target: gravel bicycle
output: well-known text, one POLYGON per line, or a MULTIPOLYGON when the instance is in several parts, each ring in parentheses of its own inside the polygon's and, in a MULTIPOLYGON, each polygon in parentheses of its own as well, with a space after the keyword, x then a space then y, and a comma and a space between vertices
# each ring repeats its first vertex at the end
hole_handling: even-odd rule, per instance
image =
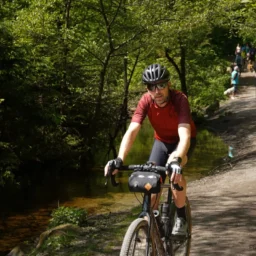
MULTIPOLYGON (((171 233, 176 217, 176 207, 172 195, 172 189, 182 190, 184 189, 177 184, 163 184, 160 172, 167 172, 169 176, 171 175, 165 167, 157 166, 149 162, 142 165, 133 165, 123 166, 118 170, 126 171, 131 170, 133 171, 129 178, 128 186, 131 192, 139 192, 143 194, 142 209, 138 218, 133 221, 128 228, 124 237, 120 253, 120 256, 126 256, 130 255, 137 256, 172 256, 181 255, 185 256, 189 255, 190 249, 192 227, 191 222, 191 211, 188 198, 186 198, 186 217, 188 224, 188 228, 186 236, 181 237, 173 236, 171 233), (157 194, 164 188, 168 189, 168 190, 165 200, 161 199, 159 210, 153 210, 151 206, 151 194, 157 194)), ((115 168, 114 164, 110 160, 108 175, 111 179, 112 186, 117 186, 118 184, 115 179, 115 176, 111 174, 115 168)))

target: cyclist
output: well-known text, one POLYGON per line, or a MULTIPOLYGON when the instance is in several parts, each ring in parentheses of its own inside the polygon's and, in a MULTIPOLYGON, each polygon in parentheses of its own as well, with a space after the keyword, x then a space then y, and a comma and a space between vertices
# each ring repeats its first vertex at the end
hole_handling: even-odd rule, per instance
MULTIPOLYGON (((142 82, 147 86, 147 91, 141 98, 134 113, 129 126, 122 140, 119 151, 118 156, 114 161, 117 169, 113 172, 113 175, 117 173, 119 168, 122 164, 131 148, 136 137, 146 116, 148 116, 150 122, 154 130, 154 141, 149 160, 160 166, 166 166, 169 170, 173 170, 170 180, 185 188, 181 191, 173 190, 173 194, 177 210, 177 218, 172 233, 174 235, 185 235, 187 228, 185 209, 186 187, 186 182, 181 171, 182 167, 186 164, 187 160, 195 146, 196 129, 191 117, 189 104, 186 96, 182 92, 169 88, 171 87, 169 71, 163 66, 159 64, 152 64, 145 69, 142 76, 142 82)), ((157 210, 161 194, 152 195, 152 207, 157 210)), ((108 162, 105 167, 105 176, 108 172, 108 162)), ((165 179, 165 175, 163 175, 163 180, 165 179)))

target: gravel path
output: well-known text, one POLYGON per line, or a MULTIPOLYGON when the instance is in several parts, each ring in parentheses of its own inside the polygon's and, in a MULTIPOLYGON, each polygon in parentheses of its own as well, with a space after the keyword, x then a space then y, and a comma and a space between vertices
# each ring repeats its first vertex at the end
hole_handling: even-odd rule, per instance
POLYGON ((238 97, 233 100, 229 100, 221 104, 220 108, 214 117, 209 120, 209 126, 219 134, 227 144, 234 148, 234 156, 230 163, 225 163, 219 168, 229 168, 223 173, 209 176, 200 180, 189 183, 188 188, 188 194, 191 203, 193 226, 191 252, 190 256, 199 256, 224 255, 239 256, 256 255, 256 152, 256 79, 253 73, 242 73, 240 91, 238 97))

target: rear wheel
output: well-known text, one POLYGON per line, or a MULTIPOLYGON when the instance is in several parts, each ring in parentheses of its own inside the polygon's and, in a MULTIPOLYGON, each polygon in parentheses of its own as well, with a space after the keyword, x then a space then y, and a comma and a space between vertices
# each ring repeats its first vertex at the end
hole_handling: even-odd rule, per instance
POLYGON ((126 256, 130 255, 137 256, 144 256, 146 255, 151 256, 155 256, 157 255, 155 246, 154 245, 154 240, 151 234, 149 238, 148 235, 148 222, 142 218, 138 218, 131 223, 124 237, 121 249, 120 256, 126 256))

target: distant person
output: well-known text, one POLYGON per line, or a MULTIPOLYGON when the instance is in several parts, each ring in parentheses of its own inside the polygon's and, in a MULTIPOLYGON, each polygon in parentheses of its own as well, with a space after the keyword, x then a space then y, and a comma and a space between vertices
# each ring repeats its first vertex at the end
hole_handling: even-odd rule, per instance
POLYGON ((239 71, 238 73, 239 69, 238 66, 235 66, 233 71, 231 73, 231 87, 224 91, 224 95, 226 95, 230 97, 232 99, 234 99, 236 91, 237 91, 237 87, 239 82, 239 71))
POLYGON ((253 67, 254 67, 255 63, 255 58, 256 50, 254 46, 253 45, 250 49, 249 54, 249 60, 250 60, 253 67))
POLYGON ((246 65, 246 45, 244 45, 241 47, 241 50, 242 64, 244 68, 246 65))
POLYGON ((250 49, 251 47, 249 43, 247 43, 245 47, 246 55, 246 61, 245 63, 246 67, 249 61, 250 55, 250 49))
POLYGON ((239 43, 238 43, 235 50, 235 55, 239 54, 237 53, 241 54, 241 47, 239 43))
POLYGON ((235 62, 239 69, 240 74, 241 73, 243 68, 243 64, 242 66, 243 62, 242 57, 241 58, 241 53, 237 53, 236 55, 235 62))
POLYGON ((247 71, 253 72, 254 70, 254 68, 252 64, 251 60, 249 60, 247 66, 247 71))
POLYGON ((248 52, 249 54, 250 48, 250 47, 249 43, 246 43, 245 48, 246 55, 248 52))
POLYGON ((231 99, 234 99, 236 95, 238 90, 239 80, 239 68, 240 67, 236 66, 235 65, 234 70, 231 74, 231 84, 233 88, 232 94, 231 95, 231 99))

